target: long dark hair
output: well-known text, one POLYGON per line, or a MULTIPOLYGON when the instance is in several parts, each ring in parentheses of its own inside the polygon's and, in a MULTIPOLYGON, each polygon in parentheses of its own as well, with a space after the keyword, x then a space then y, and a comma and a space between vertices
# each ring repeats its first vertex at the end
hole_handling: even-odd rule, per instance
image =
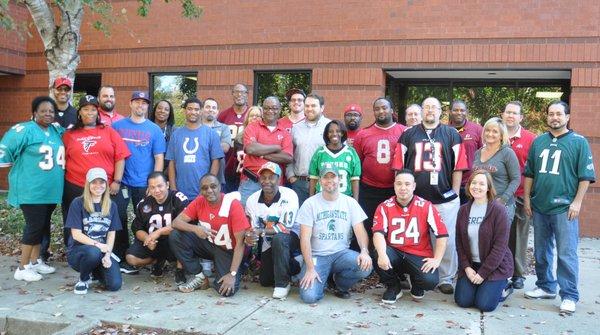
POLYGON ((347 129, 343 121, 337 120, 332 120, 325 126, 323 134, 323 139, 325 143, 326 146, 329 145, 330 141, 328 137, 328 133, 330 128, 332 124, 336 124, 339 128, 342 135, 341 140, 342 145, 344 145, 347 139, 347 129))
POLYGON ((150 111, 148 119, 151 121, 155 123, 155 115, 157 107, 160 102, 166 102, 168 105, 170 110, 169 115, 167 121, 167 125, 169 126, 173 126, 175 121, 174 116, 174 110, 172 105, 168 100, 162 99, 164 100, 160 100, 154 104, 153 109, 150 111))
MULTIPOLYGON (((82 108, 81 105, 78 109, 77 114, 77 120, 75 124, 70 130, 72 130, 83 129, 85 125, 84 125, 80 116, 80 112, 82 108)), ((98 110, 98 106, 96 106, 97 112, 96 124, 94 125, 97 127, 102 127, 106 126, 102 123, 100 115, 100 111, 98 110)))

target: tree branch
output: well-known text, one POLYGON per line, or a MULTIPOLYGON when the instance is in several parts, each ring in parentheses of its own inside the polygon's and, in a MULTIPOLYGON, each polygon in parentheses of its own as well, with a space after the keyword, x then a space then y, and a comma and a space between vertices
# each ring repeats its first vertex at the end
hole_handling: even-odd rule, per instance
POLYGON ((52 47, 54 33, 56 28, 55 25, 53 12, 47 2, 43 0, 26 0, 24 1, 31 15, 42 40, 44 44, 46 50, 52 47))

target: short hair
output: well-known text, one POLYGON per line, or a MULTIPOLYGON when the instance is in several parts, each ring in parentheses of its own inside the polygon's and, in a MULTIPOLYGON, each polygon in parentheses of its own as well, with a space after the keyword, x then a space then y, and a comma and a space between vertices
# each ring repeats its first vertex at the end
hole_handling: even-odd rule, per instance
POLYGON ((267 96, 262 102, 263 106, 264 104, 264 102, 268 100, 272 100, 276 101, 281 107, 281 103, 280 100, 277 96, 273 96, 274 95, 270 96, 267 96))
POLYGON ((341 140, 342 143, 346 142, 347 138, 347 129, 343 121, 337 120, 332 120, 325 126, 323 134, 323 137, 325 145, 328 145, 330 142, 328 135, 329 130, 333 124, 337 125, 342 133, 341 140))
POLYGON ((58 109, 57 105, 54 99, 53 99, 49 96, 38 96, 33 99, 31 104, 32 106, 32 115, 34 114, 42 103, 46 102, 50 103, 53 107, 53 110, 56 112, 58 109))
POLYGON ((564 112, 567 116, 568 115, 570 114, 570 110, 569 106, 566 102, 559 100, 555 100, 551 102, 547 105, 546 112, 548 114, 550 106, 559 105, 564 107, 564 112))
POLYGON ((232 87, 232 92, 235 88, 235 87, 239 85, 244 87, 246 90, 247 92, 248 90, 248 88, 246 84, 240 83, 235 83, 232 87))
POLYGON ((216 180, 220 187, 220 183, 218 177, 215 175, 210 173, 206 173, 200 178, 199 183, 200 185, 205 179, 214 178, 216 180))
POLYGON ((100 93, 103 89, 108 88, 113 89, 111 90, 115 91, 114 86, 110 85, 105 85, 101 86, 98 90, 98 92, 97 97, 100 98, 100 93))
POLYGON ((450 110, 452 110, 454 105, 457 104, 461 104, 466 107, 465 108, 467 111, 468 109, 468 107, 465 101, 460 99, 456 99, 452 101, 450 105, 450 110))
POLYGON ((214 101, 217 105, 217 109, 219 105, 217 100, 215 98, 209 97, 204 100, 204 105, 207 101, 211 100, 209 101, 214 101))
POLYGON ((166 102, 168 104, 170 111, 169 115, 167 119, 167 125, 173 126, 175 121, 175 117, 174 114, 175 112, 172 105, 168 100, 164 99, 162 99, 155 103, 152 110, 149 113, 149 118, 148 118, 151 122, 155 122, 155 115, 158 104, 162 102, 166 102))
POLYGON ((194 103, 198 103, 200 107, 203 107, 203 103, 199 98, 195 97, 190 97, 185 100, 182 106, 182 108, 186 109, 188 104, 194 103))
POLYGON ((522 115, 522 103, 520 101, 516 100, 512 101, 509 101, 505 106, 506 109, 506 106, 510 105, 514 105, 519 107, 520 112, 522 115))
POLYGON ((466 194, 469 199, 474 199, 470 191, 470 186, 473 180, 476 176, 481 174, 485 176, 488 185, 488 189, 486 193, 488 202, 494 200, 496 196, 496 192, 491 175, 488 171, 482 169, 478 169, 473 171, 466 184, 465 191, 466 194))
POLYGON ((318 100, 321 107, 324 106, 325 102, 324 97, 314 92, 309 93, 311 94, 306 95, 305 102, 307 98, 311 98, 316 99, 318 100))
POLYGON ((163 172, 159 171, 154 171, 148 176, 147 181, 149 181, 152 179, 158 178, 162 178, 165 182, 166 184, 168 181, 166 177, 163 172))
POLYGON ((419 111, 422 111, 422 106, 420 104, 414 103, 406 107, 405 111, 407 110, 415 107, 419 109, 419 111))
POLYGON ((415 177, 414 172, 412 170, 405 168, 402 169, 396 172, 396 176, 403 174, 408 174, 412 176, 413 176, 413 178, 415 177))
POLYGON ((510 143, 510 141, 507 128, 501 118, 497 117, 493 117, 486 121, 483 127, 485 133, 485 129, 491 126, 497 126, 499 129, 501 133, 501 145, 505 145, 510 143))
POLYGON ((372 108, 373 107, 374 109, 376 101, 382 100, 387 101, 390 107, 390 109, 394 110, 394 105, 392 101, 392 100, 387 97, 379 97, 374 100, 372 108))

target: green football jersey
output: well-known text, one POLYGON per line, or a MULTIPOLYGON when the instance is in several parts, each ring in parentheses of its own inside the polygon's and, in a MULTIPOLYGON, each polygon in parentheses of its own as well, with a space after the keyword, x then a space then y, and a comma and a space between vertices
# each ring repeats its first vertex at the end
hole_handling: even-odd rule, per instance
POLYGON ((323 166, 327 163, 335 165, 338 169, 340 182, 339 191, 349 196, 352 196, 351 180, 359 180, 361 175, 361 162, 354 148, 346 146, 340 151, 334 154, 326 146, 322 146, 313 155, 309 167, 309 175, 311 179, 317 179, 316 192, 320 192, 321 188, 319 182, 319 173, 323 166))
POLYGON ((8 177, 9 187, 8 201, 10 205, 17 207, 22 204, 56 204, 61 203, 64 183, 65 151, 61 137, 64 129, 56 123, 51 125, 44 131, 34 120, 15 125, 5 134, 0 142, 0 167, 11 167, 8 177))
POLYGON ((590 147, 586 138, 570 130, 571 131, 556 138, 548 132, 537 137, 530 148, 525 169, 525 176, 533 179, 531 195, 531 203, 534 210, 544 214, 558 214, 567 211, 577 192, 579 182, 586 180, 595 183, 595 171, 590 147))

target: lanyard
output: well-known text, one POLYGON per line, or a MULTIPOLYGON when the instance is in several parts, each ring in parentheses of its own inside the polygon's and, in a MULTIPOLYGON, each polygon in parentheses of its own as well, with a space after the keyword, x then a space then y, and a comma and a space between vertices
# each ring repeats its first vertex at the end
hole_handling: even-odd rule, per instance
MULTIPOLYGON (((434 170, 434 172, 437 166, 435 147, 435 138, 432 138, 426 128, 424 128, 426 134, 431 147, 431 156, 432 154, 431 160, 434 170)), ((436 128, 432 129, 431 128, 431 132, 434 136, 434 132, 436 128)))

